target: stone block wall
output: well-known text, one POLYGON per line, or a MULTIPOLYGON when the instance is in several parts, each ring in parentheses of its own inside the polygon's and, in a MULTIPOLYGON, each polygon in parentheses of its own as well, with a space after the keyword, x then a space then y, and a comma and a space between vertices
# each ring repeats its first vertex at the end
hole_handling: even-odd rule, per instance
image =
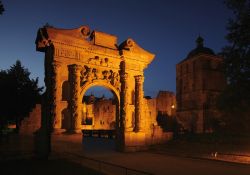
POLYGON ((21 126, 19 132, 19 133, 23 135, 31 135, 40 128, 41 124, 41 104, 36 104, 35 108, 33 108, 33 109, 26 118, 23 118, 25 119, 21 122, 21 126))

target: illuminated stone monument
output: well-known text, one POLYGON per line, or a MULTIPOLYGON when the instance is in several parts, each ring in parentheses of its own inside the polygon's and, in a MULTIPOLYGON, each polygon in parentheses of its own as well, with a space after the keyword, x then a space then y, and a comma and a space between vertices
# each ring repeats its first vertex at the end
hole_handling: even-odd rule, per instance
POLYGON ((137 43, 130 38, 118 45, 116 36, 97 31, 91 31, 88 26, 83 26, 76 29, 59 29, 51 27, 44 27, 39 29, 37 34, 36 45, 37 50, 45 53, 45 82, 46 88, 44 108, 42 123, 42 129, 51 124, 53 133, 60 133, 65 131, 69 133, 81 133, 82 126, 81 123, 82 117, 83 96, 88 89, 94 86, 103 86, 110 90, 113 94, 116 100, 116 120, 117 142, 117 148, 124 151, 137 150, 147 146, 147 137, 151 137, 148 130, 152 124, 148 119, 147 105, 144 98, 143 84, 144 82, 144 69, 154 60, 154 55, 140 47, 137 43), (67 126, 63 128, 61 123, 67 120, 67 126))

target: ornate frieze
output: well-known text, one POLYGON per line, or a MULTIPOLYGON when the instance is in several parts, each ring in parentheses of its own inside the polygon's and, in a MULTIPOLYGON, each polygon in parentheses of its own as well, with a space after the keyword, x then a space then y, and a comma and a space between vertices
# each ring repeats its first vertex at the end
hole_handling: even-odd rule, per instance
POLYGON ((101 58, 98 56, 94 56, 96 57, 90 58, 88 59, 87 62, 89 64, 101 66, 107 67, 111 67, 113 63, 108 59, 110 58, 104 57, 106 58, 101 58))
POLYGON ((55 51, 55 57, 64 57, 73 59, 80 60, 81 54, 79 51, 75 50, 68 49, 62 48, 56 48, 55 51))
POLYGON ((88 58, 86 58, 86 52, 85 54, 83 49, 83 51, 81 51, 77 49, 67 49, 63 47, 60 47, 55 49, 55 57, 63 57, 77 60, 87 64, 95 65, 99 66, 108 67, 114 67, 114 65, 112 61, 107 57, 102 57, 96 56, 88 58))
POLYGON ((81 67, 80 76, 81 87, 86 82, 90 83, 96 80, 101 80, 111 84, 113 86, 118 90, 120 91, 120 78, 119 73, 114 71, 110 69, 101 69, 91 67, 84 65, 86 66, 81 67))

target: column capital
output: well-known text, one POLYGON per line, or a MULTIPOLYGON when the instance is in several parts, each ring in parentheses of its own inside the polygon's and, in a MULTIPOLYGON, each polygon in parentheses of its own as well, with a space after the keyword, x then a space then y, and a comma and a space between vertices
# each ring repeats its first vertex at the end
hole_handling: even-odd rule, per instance
POLYGON ((75 74, 80 74, 81 69, 82 71, 82 66, 75 64, 71 64, 73 65, 68 65, 68 70, 75 74))
POLYGON ((144 76, 142 75, 138 75, 134 76, 135 80, 136 83, 143 83, 144 81, 144 76))
POLYGON ((128 77, 128 73, 124 73, 122 74, 121 75, 121 80, 123 81, 127 81, 128 77))
POLYGON ((53 61, 52 64, 53 67, 59 67, 63 64, 61 62, 57 61, 53 61))
POLYGON ((62 63, 57 61, 53 61, 52 64, 53 70, 54 68, 55 73, 58 73, 59 68, 62 66, 62 63))
POLYGON ((70 69, 77 70, 82 68, 82 66, 77 64, 70 64, 72 65, 68 65, 69 70, 70 69))

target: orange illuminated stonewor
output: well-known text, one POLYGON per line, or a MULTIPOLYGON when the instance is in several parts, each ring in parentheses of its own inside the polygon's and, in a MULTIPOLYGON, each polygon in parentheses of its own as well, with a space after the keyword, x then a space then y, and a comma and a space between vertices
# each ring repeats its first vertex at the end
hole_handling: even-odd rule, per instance
POLYGON ((83 127, 82 122, 83 114, 86 109, 86 105, 83 99, 86 91, 93 86, 102 86, 110 90, 113 94, 116 107, 115 116, 115 127, 117 134, 117 143, 118 149, 125 151, 134 151, 144 149, 149 145, 162 142, 168 140, 172 135, 168 133, 164 133, 155 121, 156 116, 151 116, 149 101, 144 98, 143 86, 144 82, 144 70, 154 60, 154 55, 140 47, 135 41, 130 38, 118 45, 116 36, 97 31, 91 31, 88 26, 83 26, 76 29, 60 29, 48 26, 39 29, 37 34, 36 45, 37 50, 45 53, 45 80, 46 90, 43 111, 43 116, 42 125, 46 126, 48 119, 52 120, 54 133, 59 133, 63 132, 72 133, 80 133, 83 127))

